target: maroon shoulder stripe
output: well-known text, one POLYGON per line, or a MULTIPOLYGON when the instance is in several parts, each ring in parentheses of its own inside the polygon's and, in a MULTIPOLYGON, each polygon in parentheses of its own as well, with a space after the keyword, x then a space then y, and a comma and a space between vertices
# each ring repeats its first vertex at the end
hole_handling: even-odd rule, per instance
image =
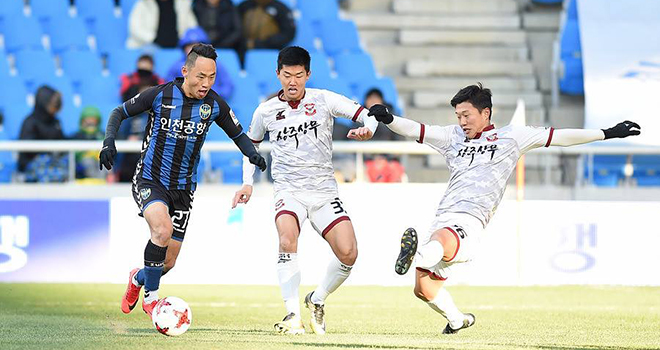
POLYGON ((364 109, 363 105, 362 107, 361 105, 354 115, 352 119, 353 122, 356 122, 359 115, 364 109))
POLYGON ((554 127, 553 129, 551 126, 548 139, 544 147, 549 147, 551 143, 554 131, 554 127))
POLYGON ((420 135, 419 140, 416 141, 421 144, 422 143, 424 142, 425 130, 425 125, 422 123, 420 123, 421 128, 420 129, 420 135))

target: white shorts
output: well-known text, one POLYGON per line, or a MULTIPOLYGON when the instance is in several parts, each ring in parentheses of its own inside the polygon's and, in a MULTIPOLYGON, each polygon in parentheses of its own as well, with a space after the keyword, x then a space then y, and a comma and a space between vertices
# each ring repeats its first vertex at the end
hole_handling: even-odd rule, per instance
POLYGON ((350 220, 348 214, 344 208, 342 202, 339 198, 336 193, 332 194, 316 192, 311 192, 301 191, 296 193, 283 191, 279 191, 274 195, 275 221, 280 215, 287 214, 293 215, 297 222, 299 230, 308 217, 311 224, 316 231, 323 237, 335 226, 341 221, 350 220))
POLYGON ((431 226, 427 239, 420 241, 425 243, 429 240, 432 234, 438 230, 446 228, 454 234, 457 240, 457 249, 453 256, 447 261, 441 260, 439 263, 428 269, 417 268, 418 270, 432 272, 439 280, 446 280, 451 274, 452 266, 456 264, 468 262, 472 260, 478 248, 479 243, 484 232, 484 228, 480 220, 471 215, 464 213, 442 213, 436 217, 431 226))

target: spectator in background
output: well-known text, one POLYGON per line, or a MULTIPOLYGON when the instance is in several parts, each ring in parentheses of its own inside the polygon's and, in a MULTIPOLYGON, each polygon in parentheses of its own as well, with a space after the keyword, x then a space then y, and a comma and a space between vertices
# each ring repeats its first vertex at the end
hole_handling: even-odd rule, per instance
POLYGON ((153 71, 154 67, 154 62, 153 57, 147 54, 143 54, 138 58, 136 71, 130 74, 122 74, 120 78, 121 83, 120 92, 123 101, 128 100, 140 92, 149 87, 159 85, 164 83, 164 80, 153 71))
MULTIPOLYGON (((407 181, 407 177, 404 168, 396 157, 384 155, 376 155, 373 157, 369 157, 365 163, 368 181, 373 182, 398 182, 407 181)), ((376 104, 381 104, 386 106, 390 111, 394 111, 392 105, 384 101, 383 94, 381 90, 377 88, 372 88, 365 93, 364 105, 367 109, 376 104)), ((404 138, 393 132, 388 128, 378 128, 372 139, 382 141, 397 141, 402 140, 404 138)))
MULTIPOLYGON (((188 30, 179 42, 179 47, 181 47, 183 52, 181 59, 173 64, 168 71, 166 78, 167 81, 172 81, 177 77, 183 76, 181 70, 185 63, 186 58, 194 45, 200 43, 209 44, 209 38, 201 27, 196 27, 188 30)), ((227 101, 232 96, 234 89, 234 85, 229 74, 219 61, 216 61, 216 76, 213 89, 215 91, 227 101)))
MULTIPOLYGON (((79 130, 74 134, 72 138, 78 140, 104 140, 104 134, 100 128, 101 120, 101 113, 99 109, 93 106, 87 106, 82 110, 79 121, 79 130)), ((101 172, 98 169, 98 152, 94 150, 83 152, 76 152, 76 179, 87 178, 105 178, 107 171, 101 172)))
POLYGON ((216 48, 227 48, 234 49, 238 51, 240 47, 242 35, 240 20, 237 10, 231 0, 197 0, 193 6, 193 10, 196 16, 198 22, 208 36, 209 42, 216 48))
POLYGON ((192 10, 192 4, 191 0, 139 0, 132 8, 129 18, 129 36, 127 43, 127 48, 140 48, 149 45, 165 48, 175 48, 181 36, 190 28, 197 26, 197 22, 194 14, 192 10))
MULTIPOLYGON (((34 110, 22 123, 19 140, 61 140, 65 139, 62 131, 61 124, 56 115, 62 108, 62 98, 60 93, 49 86, 43 85, 37 91, 34 110)), ((37 173, 37 169, 28 169, 32 161, 39 156, 39 160, 44 166, 39 168, 44 168, 47 166, 54 166, 60 168, 63 166, 60 161, 61 155, 52 153, 31 153, 23 152, 19 154, 18 169, 21 172, 30 172, 27 176, 27 181, 34 182, 38 181, 43 174, 37 173)))
POLYGON ((242 23, 243 33, 246 50, 257 49, 282 49, 294 39, 296 28, 292 12, 286 5, 279 1, 275 0, 247 0, 238 5, 238 9, 242 23))

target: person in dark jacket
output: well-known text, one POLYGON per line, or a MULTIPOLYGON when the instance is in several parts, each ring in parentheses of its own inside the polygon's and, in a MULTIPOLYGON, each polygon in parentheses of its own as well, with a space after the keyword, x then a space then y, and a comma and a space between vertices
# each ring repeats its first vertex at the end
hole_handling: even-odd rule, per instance
MULTIPOLYGON (((18 139, 25 140, 61 140, 65 138, 61 128, 61 124, 56 115, 60 110, 62 106, 62 101, 61 94, 51 87, 44 85, 39 88, 36 95, 34 111, 23 121, 20 134, 18 139)), ((18 171, 24 172, 29 162, 39 154, 22 152, 19 156, 18 171)))
POLYGON ((296 32, 295 24, 292 12, 286 5, 279 1, 275 0, 247 0, 238 5, 238 9, 241 19, 246 49, 282 49, 293 40, 296 32))
POLYGON ((216 48, 225 48, 238 49, 240 44, 242 34, 240 20, 237 9, 231 0, 198 0, 193 4, 193 9, 199 25, 203 28, 207 35, 210 43, 216 48))

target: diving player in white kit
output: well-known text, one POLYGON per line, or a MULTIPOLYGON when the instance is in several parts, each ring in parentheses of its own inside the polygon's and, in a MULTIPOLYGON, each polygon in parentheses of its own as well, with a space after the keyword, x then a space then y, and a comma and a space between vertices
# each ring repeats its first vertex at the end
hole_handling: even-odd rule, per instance
POLYGON ((535 148, 553 146, 570 146, 613 138, 622 138, 640 134, 640 126, 627 120, 609 129, 599 130, 577 129, 559 129, 509 125, 498 129, 491 123, 492 103, 490 90, 478 85, 464 87, 450 100, 458 119, 458 125, 446 126, 426 125, 392 115, 384 105, 371 106, 369 114, 402 136, 416 138, 417 142, 426 144, 444 156, 450 171, 449 184, 438 208, 427 239, 417 248, 419 239, 414 229, 408 228, 402 236, 400 253, 394 269, 400 276, 408 272, 414 258, 416 265, 416 281, 413 294, 447 319, 448 323, 442 333, 451 334, 475 324, 475 315, 459 311, 448 292, 443 286, 444 282, 451 274, 453 265, 470 261, 489 221, 493 215, 504 194, 507 181, 515 169, 519 156, 535 148))
MULTIPOLYGON (((277 75, 283 87, 277 96, 259 105, 255 112, 247 135, 257 146, 268 132, 273 147, 271 171, 274 182, 274 215, 279 237, 278 277, 287 313, 283 320, 274 325, 277 333, 300 334, 305 332, 301 319, 299 295, 300 273, 297 256, 297 245, 300 228, 307 218, 313 227, 329 244, 336 257, 329 265, 325 277, 319 286, 305 297, 305 306, 311 310, 311 327, 315 334, 325 334, 324 302, 328 295, 336 290, 348 277, 357 257, 357 244, 352 224, 339 196, 332 163, 332 134, 334 117, 348 118, 366 125, 349 131, 348 137, 357 140, 369 140, 376 130, 378 123, 361 105, 343 96, 327 90, 304 88, 310 76, 310 55, 304 48, 293 46, 280 51, 277 64, 277 75)), ((244 160, 243 175, 243 186, 234 197, 233 206, 248 202, 252 193, 252 180, 255 167, 244 160)))

